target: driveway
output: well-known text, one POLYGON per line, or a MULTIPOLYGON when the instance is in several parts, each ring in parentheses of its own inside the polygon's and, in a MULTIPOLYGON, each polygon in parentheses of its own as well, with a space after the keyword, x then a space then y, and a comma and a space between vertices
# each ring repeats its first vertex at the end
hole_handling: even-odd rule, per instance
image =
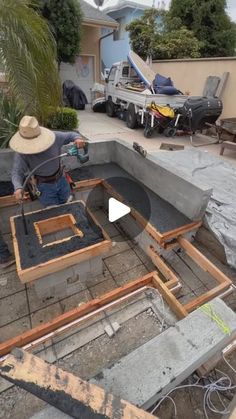
MULTIPOLYGON (((190 142, 189 136, 170 138, 155 133, 151 139, 146 139, 143 135, 143 129, 139 128, 134 130, 127 128, 126 123, 118 118, 109 118, 106 114, 98 113, 94 113, 89 107, 84 111, 80 111, 78 114, 80 123, 79 125, 79 129, 82 135, 83 135, 91 140, 108 140, 116 138, 126 141, 132 144, 135 141, 144 147, 147 151, 158 151, 163 152, 160 148, 161 143, 184 145, 186 149, 193 149, 193 148, 190 142)), ((220 148, 219 144, 204 146, 197 148, 197 150, 205 151, 209 151, 211 154, 219 156, 220 148)), ((226 160, 236 166, 236 152, 232 152, 231 150, 225 150, 224 160, 226 160)), ((199 136, 196 140, 200 144, 206 140, 199 136)))

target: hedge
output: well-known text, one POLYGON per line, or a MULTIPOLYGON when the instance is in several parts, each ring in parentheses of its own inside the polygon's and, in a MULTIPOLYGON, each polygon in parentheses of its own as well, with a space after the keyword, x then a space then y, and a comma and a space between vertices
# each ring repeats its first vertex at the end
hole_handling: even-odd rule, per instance
POLYGON ((45 126, 50 129, 58 130, 62 130, 69 131, 78 128, 79 120, 78 121, 77 111, 73 109, 69 108, 60 107, 50 113, 47 119, 45 126))

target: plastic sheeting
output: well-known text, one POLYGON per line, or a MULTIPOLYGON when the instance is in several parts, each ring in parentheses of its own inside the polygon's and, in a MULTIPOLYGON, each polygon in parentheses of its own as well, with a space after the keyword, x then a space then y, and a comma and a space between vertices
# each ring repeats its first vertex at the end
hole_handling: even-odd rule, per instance
POLYGON ((155 156, 169 167, 175 173, 196 184, 205 186, 213 189, 213 194, 208 204, 204 219, 204 223, 209 230, 212 231, 224 248, 228 264, 236 269, 236 168, 221 158, 212 155, 207 152, 194 150, 183 151, 151 153, 153 157, 155 156))

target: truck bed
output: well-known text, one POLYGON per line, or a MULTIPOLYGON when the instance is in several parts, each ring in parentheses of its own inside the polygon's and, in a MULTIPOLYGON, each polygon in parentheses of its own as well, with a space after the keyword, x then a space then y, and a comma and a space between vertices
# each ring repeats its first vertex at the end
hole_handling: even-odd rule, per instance
POLYGON ((120 87, 116 87, 115 91, 115 95, 119 101, 127 102, 129 103, 133 103, 138 106, 145 108, 149 105, 154 101, 157 105, 169 105, 174 108, 178 108, 183 106, 185 102, 189 97, 185 95, 173 95, 173 96, 161 94, 144 94, 140 92, 137 92, 120 87))

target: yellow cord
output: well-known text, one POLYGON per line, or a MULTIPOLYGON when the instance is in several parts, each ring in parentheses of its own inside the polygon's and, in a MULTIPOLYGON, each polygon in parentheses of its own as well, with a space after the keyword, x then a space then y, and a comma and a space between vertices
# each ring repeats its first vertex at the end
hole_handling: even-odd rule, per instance
POLYGON ((229 334, 231 333, 231 329, 227 326, 221 317, 215 313, 211 305, 210 304, 206 304, 200 307, 200 309, 210 318, 214 321, 223 332, 225 334, 229 334))

